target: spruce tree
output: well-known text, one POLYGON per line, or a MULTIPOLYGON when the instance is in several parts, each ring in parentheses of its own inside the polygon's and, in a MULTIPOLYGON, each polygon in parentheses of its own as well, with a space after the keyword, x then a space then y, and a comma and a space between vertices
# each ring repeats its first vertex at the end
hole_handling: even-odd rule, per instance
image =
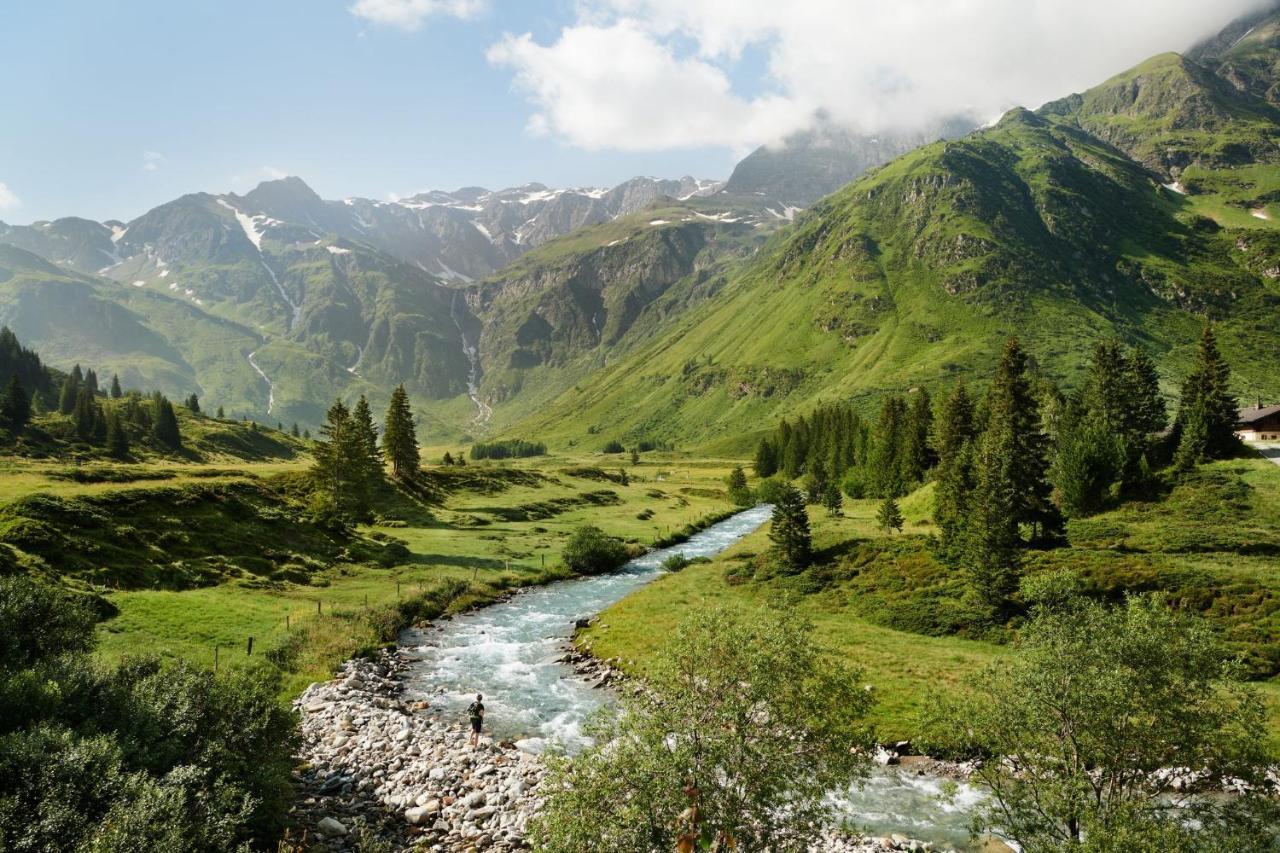
POLYGON ((1082 402, 1076 401, 1069 405, 1059 432, 1057 447, 1050 473, 1059 505, 1067 517, 1083 517, 1102 509, 1113 487, 1123 481, 1129 454, 1128 445, 1124 436, 1114 431, 1099 414, 1086 408, 1082 402))
POLYGON ((113 399, 120 399, 123 395, 123 391, 119 379, 118 374, 113 373, 110 388, 110 397, 113 399))
POLYGON ((1193 369, 1184 382, 1178 423, 1181 433, 1181 440, 1177 455, 1181 467, 1188 467, 1206 459, 1224 458, 1235 452, 1239 444, 1235 431, 1239 403, 1229 391, 1230 369, 1219 353, 1212 326, 1206 322, 1201 337, 1193 369))
POLYGON ((833 482, 829 482, 826 487, 823 497, 823 504, 829 516, 835 517, 839 517, 843 515, 843 496, 838 486, 833 482))
POLYGON ((82 384, 83 377, 78 363, 64 381, 59 398, 59 411, 65 415, 72 414, 75 408, 78 393, 82 384))
POLYGON ((326 413, 326 420, 320 431, 321 435, 312 448, 313 463, 311 471, 317 491, 325 497, 325 502, 330 509, 340 514, 345 514, 354 508, 356 479, 353 475, 349 452, 355 441, 350 412, 340 400, 336 400, 326 413))
MULTIPOLYGON (((987 398, 987 424, 985 435, 990 438, 993 446, 1011 454, 1009 479, 1014 489, 1014 521, 1032 526, 1032 539, 1058 531, 1062 519, 1050 501, 1051 486, 1047 479, 1048 459, 1048 441, 1042 429, 1038 400, 1032 392, 1024 354, 1017 339, 1013 337, 1007 344, 987 398)), ((978 455, 981 467, 983 453, 978 455)))
POLYGON ((902 531, 904 520, 895 497, 886 497, 879 507, 877 514, 877 525, 887 534, 902 531))
POLYGON ((744 470, 738 465, 732 469, 726 480, 727 489, 730 500, 735 504, 741 506, 749 506, 753 501, 744 470))
POLYGON ((769 537, 774 544, 774 553, 781 568, 787 573, 799 572, 808 565, 812 558, 812 544, 808 514, 803 495, 793 486, 786 484, 780 489, 774 504, 769 537))
POLYGON ((937 423, 935 439, 939 458, 934 503, 934 519, 940 530, 940 543, 943 559, 954 565, 958 563, 958 544, 963 537, 963 529, 968 519, 969 502, 974 486, 974 443, 976 432, 974 405, 964 383, 959 381, 945 400, 937 423))
POLYGON ((3 396, 0 400, 0 416, 7 428, 16 434, 20 434, 29 422, 31 417, 31 409, 30 400, 16 372, 10 379, 3 396))
POLYGON ((93 369, 89 369, 85 372, 84 379, 84 384, 91 395, 96 396, 99 392, 99 387, 96 373, 93 369))
POLYGON ((993 422, 984 435, 976 462, 976 481, 969 508, 969 521, 965 526, 963 544, 963 561, 971 589, 978 600, 992 610, 1000 610, 1019 585, 1022 541, 1019 533, 1018 514, 1022 492, 1017 481, 1018 447, 1014 431, 993 422))
POLYGON ((884 400, 874 429, 870 466, 874 493, 881 497, 899 497, 906 493, 906 467, 904 463, 904 454, 908 413, 905 401, 900 396, 891 396, 884 400))
POLYGON ((95 403, 87 386, 82 384, 79 388, 72 412, 76 435, 83 441, 92 441, 97 431, 97 425, 95 403))
POLYGON ((192 393, 185 399, 185 406, 190 411, 197 414, 201 412, 199 401, 197 394, 192 393))
POLYGON ((909 484, 924 482, 926 472, 934 465, 934 453, 929 444, 933 423, 932 401, 928 391, 922 388, 912 396, 906 420, 902 463, 904 480, 909 484))
POLYGON ((1133 426, 1147 436, 1161 432, 1165 429, 1168 419, 1167 407, 1159 389, 1159 377, 1155 363, 1144 348, 1136 346, 1131 349, 1127 366, 1129 388, 1127 392, 1131 399, 1133 426))
POLYGON ((294 422, 290 431, 292 436, 296 438, 300 437, 300 431, 298 423, 294 422))
POLYGON ((129 444, 127 434, 122 420, 115 408, 109 408, 105 414, 106 426, 106 434, 105 443, 107 451, 114 457, 118 459, 125 459, 129 454, 129 444))
POLYGON ((361 395, 350 413, 353 432, 351 447, 353 467, 359 490, 358 503, 361 508, 367 507, 382 480, 383 474, 383 460, 378 445, 377 431, 373 421, 370 407, 365 396, 361 395))
POLYGON ((454 460, 452 455, 449 451, 445 451, 442 458, 442 466, 454 466, 454 460))
POLYGON ((220 420, 225 419, 225 412, 223 406, 220 405, 216 411, 216 418, 220 420))
POLYGON ((178 420, 172 403, 158 391, 153 393, 152 400, 153 415, 152 420, 152 433, 157 442, 164 446, 175 450, 181 448, 182 442, 178 420))
POLYGON ((419 471, 419 450, 411 407, 402 384, 393 391, 386 416, 383 439, 383 451, 387 461, 391 464, 393 476, 399 478, 411 478, 419 471))
POLYGON ((753 467, 757 476, 761 478, 772 477, 778 469, 777 451, 775 445, 766 437, 760 441, 756 451, 753 467))

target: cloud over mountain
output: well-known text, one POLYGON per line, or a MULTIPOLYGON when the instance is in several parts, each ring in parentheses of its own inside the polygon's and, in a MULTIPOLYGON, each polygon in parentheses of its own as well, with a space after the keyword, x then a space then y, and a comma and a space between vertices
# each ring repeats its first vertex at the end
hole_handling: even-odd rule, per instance
POLYGON ((1146 0, 956 0, 942 5, 933 0, 804 0, 788 3, 747 3, 725 0, 581 0, 577 20, 544 44, 530 34, 508 34, 488 50, 489 61, 512 70, 517 86, 536 108, 528 124, 532 132, 557 136, 586 149, 656 150, 705 146, 747 147, 774 141, 805 127, 819 111, 846 127, 868 132, 916 129, 940 117, 962 113, 989 120, 1014 105, 1032 106, 1093 84, 1117 69, 1159 52, 1185 49, 1241 14, 1265 5, 1261 0, 1164 0, 1157 6, 1146 0))

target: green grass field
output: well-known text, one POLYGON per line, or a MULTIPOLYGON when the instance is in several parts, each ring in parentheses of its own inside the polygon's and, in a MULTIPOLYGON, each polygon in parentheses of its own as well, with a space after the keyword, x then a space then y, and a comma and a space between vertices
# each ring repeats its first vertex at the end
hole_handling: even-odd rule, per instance
MULTIPOLYGON (((880 549, 890 557, 856 572, 807 573, 796 580, 749 581, 755 556, 770 547, 765 528, 710 563, 694 564, 678 574, 667 575, 608 609, 581 637, 599 657, 619 659, 624 669, 642 674, 647 660, 691 608, 729 601, 771 605, 786 602, 811 620, 821 641, 863 675, 878 697, 871 719, 884 741, 925 735, 934 697, 961 688, 967 676, 1008 650, 1008 644, 953 636, 932 636, 894 627, 913 606, 931 610, 936 606, 937 582, 920 553, 928 523, 930 485, 901 501, 907 527, 889 543, 875 525, 876 501, 846 501, 844 518, 830 518, 822 508, 810 507, 815 546, 832 566, 847 566, 847 556, 858 544, 880 549)), ((1258 459, 1239 459, 1207 465, 1199 477, 1158 501, 1126 504, 1088 520, 1087 531, 1109 530, 1112 538, 1098 543, 1084 537, 1072 547, 1046 552, 1029 562, 1029 571, 1068 567, 1082 573, 1092 584, 1102 578, 1137 589, 1169 588, 1188 608, 1197 608, 1221 628, 1228 645, 1255 651, 1249 662, 1266 667, 1266 649, 1274 647, 1277 615, 1280 610, 1280 577, 1270 545, 1280 528, 1280 468, 1258 459), (1223 490, 1238 499, 1233 503, 1223 497, 1223 490)), ((1280 757, 1280 676, 1253 682, 1269 708, 1271 750, 1280 757)))

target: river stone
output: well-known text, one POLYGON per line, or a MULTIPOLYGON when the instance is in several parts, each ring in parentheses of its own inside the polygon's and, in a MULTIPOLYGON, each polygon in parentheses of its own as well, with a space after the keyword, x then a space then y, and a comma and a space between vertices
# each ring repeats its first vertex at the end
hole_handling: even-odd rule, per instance
POLYGON ((345 825, 333 817, 326 817, 321 820, 317 826, 318 831, 322 834, 328 836, 342 836, 346 835, 348 831, 345 825))

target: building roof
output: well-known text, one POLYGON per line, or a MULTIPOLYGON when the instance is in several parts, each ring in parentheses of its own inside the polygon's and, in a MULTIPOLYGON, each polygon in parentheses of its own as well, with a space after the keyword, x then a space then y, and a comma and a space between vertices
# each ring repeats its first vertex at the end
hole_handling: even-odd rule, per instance
POLYGON ((1268 406, 1252 406, 1238 410, 1238 422, 1241 424, 1247 424, 1256 422, 1278 414, 1280 414, 1280 405, 1272 405, 1268 406))

